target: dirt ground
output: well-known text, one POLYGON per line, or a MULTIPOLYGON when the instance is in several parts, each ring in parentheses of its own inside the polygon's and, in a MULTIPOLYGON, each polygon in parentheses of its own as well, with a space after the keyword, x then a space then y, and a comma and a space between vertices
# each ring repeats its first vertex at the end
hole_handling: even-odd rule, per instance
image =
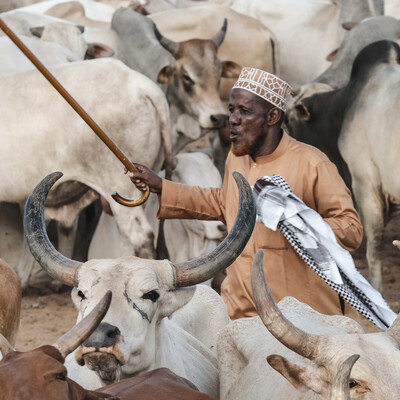
MULTIPOLYGON (((32 349, 44 344, 51 344, 75 324, 77 313, 72 303, 69 288, 65 287, 60 293, 54 293, 49 290, 30 289, 23 295, 21 318, 19 333, 16 344, 16 348, 22 351, 32 349)), ((400 215, 389 222, 385 231, 385 255, 383 271, 384 298, 397 314, 400 310, 400 251, 392 245, 392 241, 400 238, 400 215)), ((365 243, 353 255, 357 267, 364 276, 368 278, 368 271, 365 256, 365 243)), ((362 319, 362 325, 367 332, 379 331, 375 326, 365 319, 362 319)), ((208 141, 204 139, 192 145, 188 150, 194 150, 207 147, 208 141)))

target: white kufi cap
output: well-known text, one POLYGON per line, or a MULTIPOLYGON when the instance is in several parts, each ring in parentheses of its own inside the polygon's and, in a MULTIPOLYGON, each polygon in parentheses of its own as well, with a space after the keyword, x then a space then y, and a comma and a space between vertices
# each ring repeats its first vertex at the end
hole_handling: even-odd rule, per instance
POLYGON ((280 109, 285 113, 287 102, 291 95, 292 89, 289 84, 272 74, 256 68, 243 67, 237 81, 234 85, 232 89, 237 88, 249 91, 257 95, 280 109))

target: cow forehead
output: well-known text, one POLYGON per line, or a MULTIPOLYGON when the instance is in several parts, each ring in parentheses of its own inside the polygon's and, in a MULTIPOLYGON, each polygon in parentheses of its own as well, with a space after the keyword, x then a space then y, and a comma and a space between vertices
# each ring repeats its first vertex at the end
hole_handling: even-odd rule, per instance
POLYGON ((80 269, 78 277, 79 285, 92 288, 96 286, 101 287, 107 284, 110 289, 121 287, 135 286, 150 290, 165 286, 169 287, 173 281, 173 271, 171 265, 168 260, 153 260, 143 259, 131 256, 114 259, 91 260, 83 264, 80 269))
POLYGON ((216 74, 220 67, 220 61, 218 58, 216 46, 211 40, 205 40, 193 39, 188 41, 182 42, 180 44, 179 50, 176 56, 177 63, 185 66, 186 69, 189 69, 189 72, 195 73, 199 76, 205 76, 209 77, 210 72, 214 70, 216 74))

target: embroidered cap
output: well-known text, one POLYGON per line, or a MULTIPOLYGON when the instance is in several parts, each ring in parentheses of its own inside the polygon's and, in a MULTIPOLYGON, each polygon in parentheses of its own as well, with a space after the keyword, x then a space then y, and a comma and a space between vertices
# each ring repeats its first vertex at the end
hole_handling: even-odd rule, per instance
POLYGON ((291 95, 292 89, 289 84, 272 74, 256 68, 243 67, 238 79, 232 89, 237 88, 249 91, 257 95, 279 108, 285 112, 288 99, 291 95))

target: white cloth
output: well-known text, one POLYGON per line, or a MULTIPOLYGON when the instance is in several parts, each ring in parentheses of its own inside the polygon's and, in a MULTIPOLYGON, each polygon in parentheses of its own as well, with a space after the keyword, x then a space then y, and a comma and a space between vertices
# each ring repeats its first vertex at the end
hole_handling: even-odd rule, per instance
POLYGON ((305 205, 303 201, 293 194, 284 179, 278 175, 261 177, 255 183, 253 192, 257 207, 257 220, 272 230, 280 229, 282 233, 299 254, 316 273, 345 300, 349 303, 359 312, 381 328, 385 329, 391 325, 397 316, 390 308, 381 295, 359 272, 356 268, 350 253, 339 245, 331 228, 317 212, 305 205))

